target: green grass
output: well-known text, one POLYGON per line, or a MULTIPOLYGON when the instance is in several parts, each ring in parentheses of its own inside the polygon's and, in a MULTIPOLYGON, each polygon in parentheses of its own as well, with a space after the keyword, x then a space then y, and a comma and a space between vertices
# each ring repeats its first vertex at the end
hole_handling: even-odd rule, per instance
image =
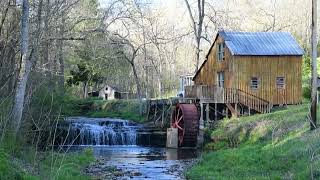
POLYGON ((47 149, 47 151, 36 151, 34 147, 29 144, 26 144, 22 138, 17 138, 15 142, 12 141, 12 137, 6 137, 1 141, 0 146, 0 180, 4 179, 31 180, 40 180, 44 179, 53 180, 65 180, 76 179, 83 180, 90 179, 90 177, 83 175, 82 171, 84 167, 88 166, 94 159, 92 149, 86 149, 82 151, 65 153, 60 153, 56 150, 50 150, 51 148, 47 149))
POLYGON ((137 100, 109 100, 105 101, 98 98, 78 99, 68 97, 63 100, 63 104, 62 113, 65 116, 83 116, 99 118, 111 117, 112 118, 118 118, 130 120, 141 123, 145 121, 145 115, 140 115, 140 107, 145 112, 145 103, 137 100))
POLYGON ((23 177, 23 173, 16 168, 11 162, 9 158, 9 155, 2 149, 0 149, 0 179, 11 179, 9 178, 16 179, 21 178, 23 177))
POLYGON ((82 169, 89 164, 94 160, 92 150, 87 149, 82 152, 74 153, 69 153, 65 154, 54 152, 37 152, 38 157, 35 158, 35 150, 23 150, 18 153, 20 154, 12 154, 8 152, 5 148, 0 147, 0 179, 6 179, 39 180, 44 179, 67 180, 73 179, 84 180, 91 178, 82 174, 82 169), (30 169, 33 169, 33 172, 30 172, 30 169))
POLYGON ((90 179, 90 177, 86 176, 81 173, 83 167, 84 167, 88 165, 94 160, 93 156, 92 151, 91 149, 87 149, 82 152, 72 153, 63 154, 59 153, 50 153, 42 162, 40 172, 40 179, 44 179, 47 177, 51 177, 51 179, 67 180, 72 179, 83 180, 90 179))
POLYGON ((320 129, 310 132, 306 116, 308 111, 309 106, 305 104, 297 106, 291 106, 286 109, 267 114, 258 115, 236 119, 226 119, 220 122, 217 128, 212 132, 211 136, 214 142, 206 145, 208 152, 201 158, 200 162, 189 171, 186 174, 189 179, 292 179, 311 179, 312 175, 316 179, 320 179, 320 129))

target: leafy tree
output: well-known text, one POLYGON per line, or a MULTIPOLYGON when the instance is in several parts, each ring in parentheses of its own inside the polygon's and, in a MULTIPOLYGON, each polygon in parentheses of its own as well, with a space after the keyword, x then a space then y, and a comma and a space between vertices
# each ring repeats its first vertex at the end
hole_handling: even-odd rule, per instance
POLYGON ((83 98, 87 98, 88 92, 88 87, 90 84, 91 83, 96 83, 96 84, 101 81, 102 77, 100 73, 99 72, 95 72, 93 66, 86 62, 82 61, 81 62, 77 64, 77 68, 73 70, 70 70, 71 77, 67 80, 67 84, 70 86, 75 85, 79 85, 81 82, 83 86, 83 98))

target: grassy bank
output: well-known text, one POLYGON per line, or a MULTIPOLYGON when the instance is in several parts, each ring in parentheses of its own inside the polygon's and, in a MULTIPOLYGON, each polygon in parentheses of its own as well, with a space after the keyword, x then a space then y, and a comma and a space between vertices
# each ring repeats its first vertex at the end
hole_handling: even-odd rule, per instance
POLYGON ((142 108, 143 114, 145 114, 145 105, 143 102, 136 100, 111 100, 105 101, 97 98, 79 99, 72 98, 66 97, 63 101, 62 115, 67 116, 83 116, 101 118, 106 117, 126 119, 131 120, 137 122, 142 122, 145 120, 145 116, 146 115, 140 115, 140 108, 142 108))
POLYGON ((74 153, 69 153, 65 154, 61 153, 46 151, 48 152, 37 152, 30 148, 26 149, 21 149, 16 153, 9 152, 5 147, 0 146, 0 179, 38 180, 45 179, 52 179, 63 180, 76 179, 83 180, 90 179, 90 177, 83 174, 82 172, 83 168, 89 165, 94 159, 92 152, 92 150, 88 149, 82 152, 74 153))
POLYGON ((214 142, 206 145, 206 149, 211 149, 202 158, 199 163, 192 168, 187 174, 187 177, 191 179, 312 179, 320 179, 320 161, 319 157, 320 153, 320 129, 310 132, 309 129, 309 123, 306 116, 309 109, 308 104, 296 106, 291 106, 286 109, 277 111, 273 113, 235 119, 221 121, 217 128, 212 132, 211 137, 214 142))
POLYGON ((62 180, 69 179, 89 179, 91 178, 82 174, 82 169, 88 165, 94 160, 93 153, 89 150, 77 153, 66 153, 56 151, 51 149, 52 138, 55 132, 56 122, 60 119, 61 111, 63 111, 63 106, 61 106, 63 99, 59 95, 45 91, 39 91, 32 97, 31 101, 25 107, 22 124, 17 137, 15 138, 9 135, 7 125, 10 118, 10 114, 12 101, 11 97, 0 99, 0 180, 23 179, 33 180, 52 179, 62 180))

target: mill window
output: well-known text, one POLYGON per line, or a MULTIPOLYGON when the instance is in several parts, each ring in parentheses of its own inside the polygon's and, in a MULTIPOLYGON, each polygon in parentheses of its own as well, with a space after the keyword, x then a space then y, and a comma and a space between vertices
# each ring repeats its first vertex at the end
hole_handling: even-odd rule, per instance
POLYGON ((218 61, 223 61, 225 59, 224 44, 225 43, 219 43, 218 46, 217 53, 217 57, 218 61))
POLYGON ((218 72, 217 75, 217 79, 218 83, 217 83, 219 87, 224 87, 224 78, 225 80, 224 76, 224 72, 218 72))
POLYGON ((250 83, 250 84, 251 89, 258 89, 259 87, 259 79, 256 77, 252 77, 250 83))
POLYGON ((285 87, 285 77, 281 76, 282 77, 277 77, 276 80, 276 85, 278 89, 284 89, 285 87))

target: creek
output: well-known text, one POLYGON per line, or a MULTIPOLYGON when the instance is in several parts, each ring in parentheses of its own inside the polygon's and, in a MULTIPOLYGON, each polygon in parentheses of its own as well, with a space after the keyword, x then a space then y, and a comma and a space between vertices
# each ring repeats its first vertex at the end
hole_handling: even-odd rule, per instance
POLYGON ((184 179, 183 173, 185 168, 190 167, 196 160, 199 155, 199 151, 192 149, 170 149, 165 147, 166 133, 152 127, 139 124, 126 120, 106 118, 71 117, 66 120, 64 124, 59 126, 59 128, 65 138, 61 138, 59 143, 62 144, 71 151, 79 151, 90 146, 93 150, 94 155, 100 162, 87 170, 93 176, 99 174, 99 178, 110 179, 110 176, 104 176, 104 170, 108 167, 113 167, 122 172, 111 179, 184 179))

